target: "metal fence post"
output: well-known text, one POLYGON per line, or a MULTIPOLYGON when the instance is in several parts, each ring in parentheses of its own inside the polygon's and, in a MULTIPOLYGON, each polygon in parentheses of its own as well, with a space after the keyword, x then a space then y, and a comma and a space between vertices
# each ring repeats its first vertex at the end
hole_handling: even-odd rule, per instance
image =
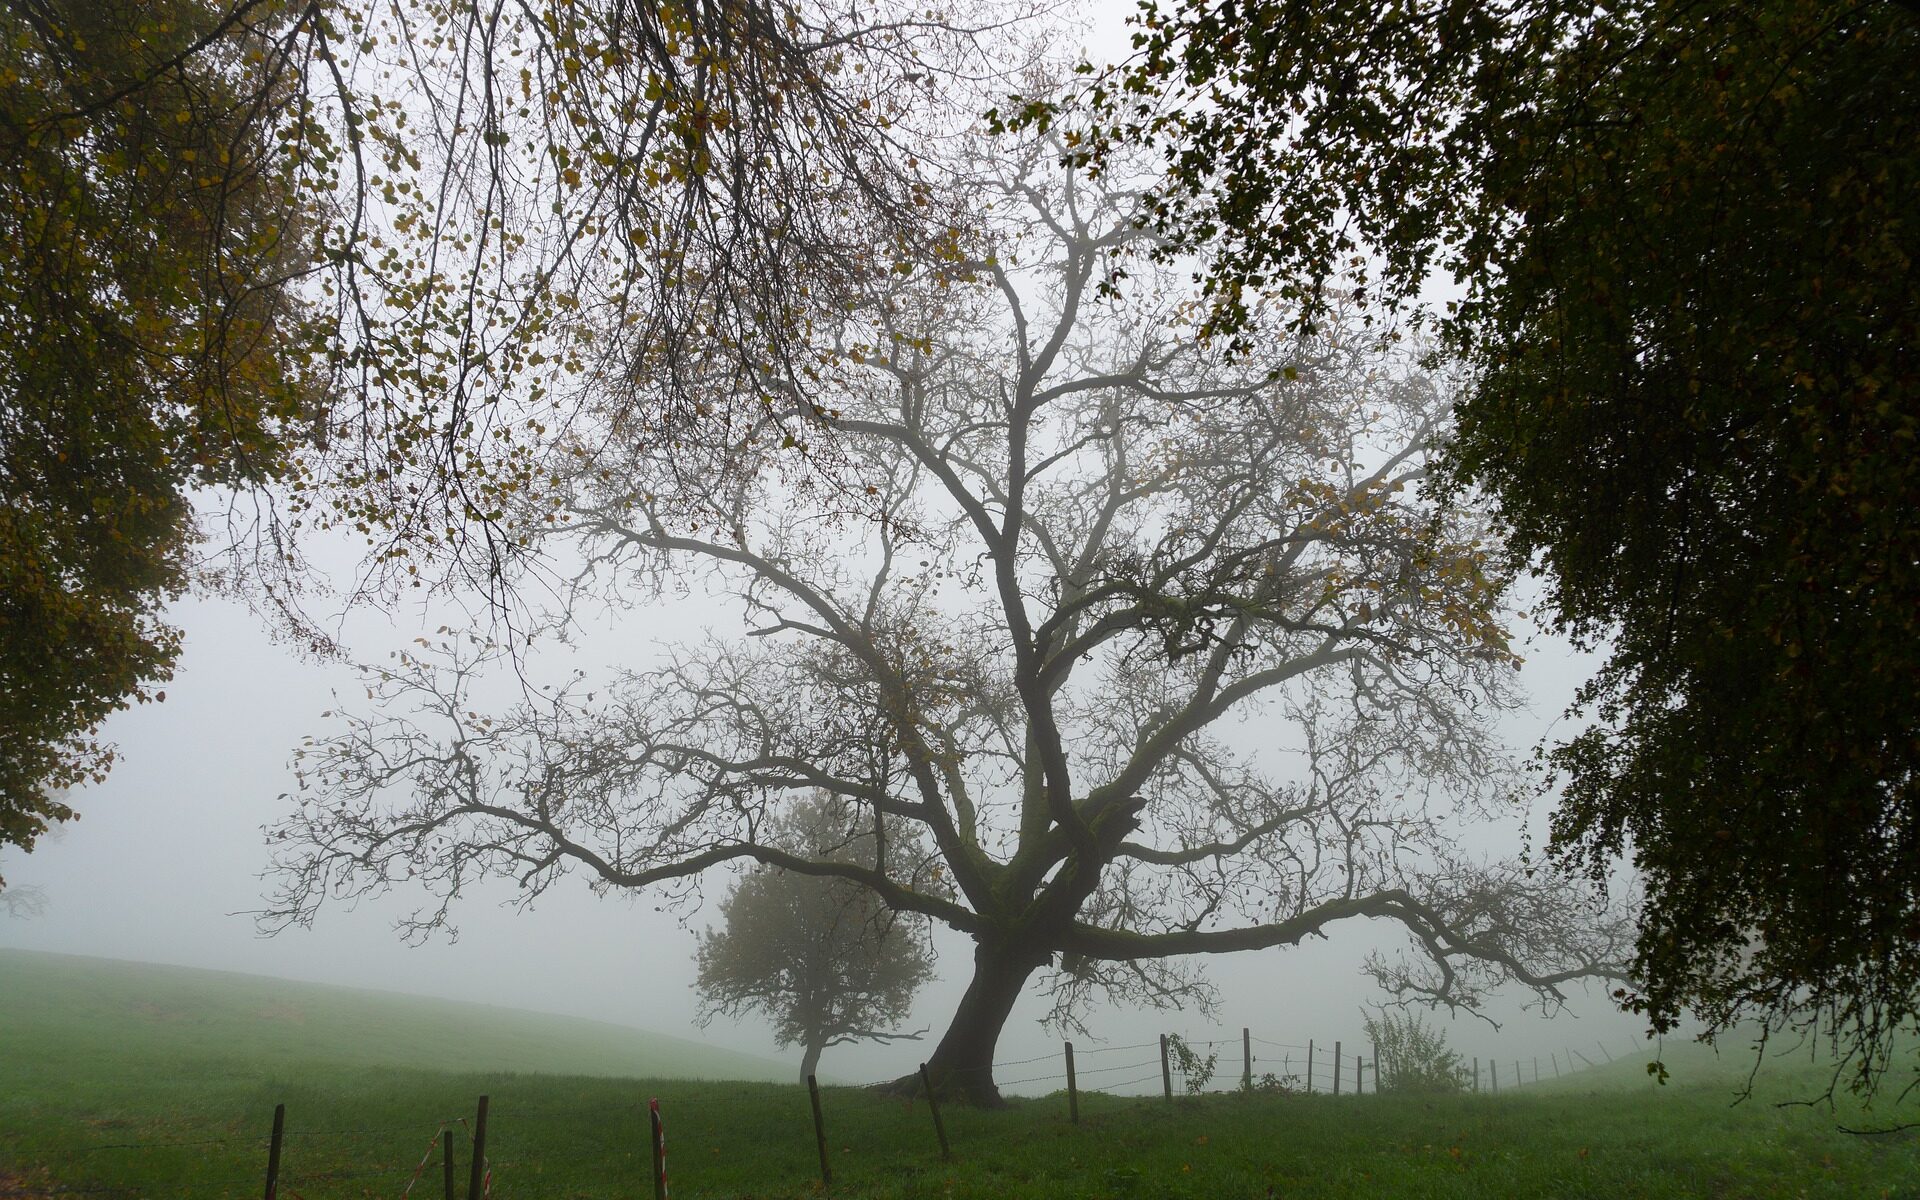
POLYGON ((1069 1104, 1070 1120, 1076 1126, 1079 1122, 1079 1116, 1077 1098, 1077 1084, 1073 1044, 1068 1040, 1064 1045, 1066 1075, 1069 1104))
POLYGON ((482 1200, 485 1190, 485 1144, 489 1099, 486 1094, 479 1097, 473 1134, 472 1157, 469 1178, 468 1200, 482 1200))
POLYGON ((823 1185, 831 1186, 831 1173, 827 1140, 825 1135, 823 1117, 817 1080, 814 1075, 808 1075, 807 1081, 816 1135, 816 1140, 823 1185))
POLYGON ((285 1108, 283 1103, 275 1106, 270 1139, 269 1154, 265 1186, 265 1200, 276 1200, 277 1188, 283 1144, 285 1108))

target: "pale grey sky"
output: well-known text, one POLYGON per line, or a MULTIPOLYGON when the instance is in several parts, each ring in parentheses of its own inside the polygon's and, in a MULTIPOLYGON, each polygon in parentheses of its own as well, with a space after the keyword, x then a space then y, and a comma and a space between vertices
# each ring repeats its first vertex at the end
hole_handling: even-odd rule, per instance
MULTIPOLYGON (((261 939, 248 913, 260 906, 265 853, 259 829, 281 814, 292 783, 287 758, 303 736, 326 731, 319 713, 362 695, 351 670, 302 662, 271 642, 256 618, 231 600, 200 596, 177 605, 171 617, 187 632, 186 649, 166 701, 117 716, 105 730, 125 756, 108 781, 71 797, 83 816, 28 856, 4 851, 0 869, 13 884, 42 887, 50 904, 37 919, 0 919, 0 945, 232 970, 451 997, 615 1021, 772 1054, 765 1029, 717 1024, 704 1035, 693 1029, 693 933, 643 897, 594 898, 577 878, 557 888, 528 910, 512 909, 510 888, 481 889, 460 904, 460 941, 405 947, 391 931, 395 918, 422 898, 404 896, 325 911, 314 929, 261 939)), ((1374 945, 1400 946, 1400 932, 1347 925, 1326 942, 1217 960, 1208 968, 1224 999, 1216 1036, 1236 1036, 1242 1024, 1269 1041, 1358 1041, 1360 1005, 1373 995, 1358 966, 1374 945)), ((1597 990, 1551 1023, 1497 1008, 1508 1028, 1497 1035, 1475 1020, 1450 1025, 1457 1047, 1469 1055, 1532 1056, 1571 1044, 1591 1054, 1595 1039, 1620 1049, 1640 1026, 1611 1010, 1597 990)), ((1538 638, 1523 676, 1534 706, 1507 723, 1509 744, 1525 751, 1556 716, 1591 664, 1554 638, 1538 638)), ((627 613, 618 631, 578 652, 602 659, 645 654, 647 645, 694 631, 704 608, 698 599, 627 613)), ((959 934, 935 930, 943 977, 922 995, 913 1022, 937 1037, 970 968, 970 946, 959 934)), ((403 609, 390 619, 363 613, 346 628, 361 659, 376 662, 445 618, 403 609)), ((1107 1009, 1089 1017, 1098 1041, 1140 1043, 1165 1030, 1208 1036, 1198 1016, 1107 1009)), ((909 1070, 925 1048, 911 1044, 830 1051, 822 1067, 839 1080, 876 1078, 909 1070)), ((1017 1011, 1000 1045, 1001 1060, 1051 1053, 1059 1042, 1035 1024, 1045 1006, 1031 999, 1017 1011)), ((1117 19, 1132 5, 1093 5, 1095 53, 1124 53, 1126 36, 1117 19)), ((1474 845, 1490 852, 1516 849, 1527 817, 1518 813, 1510 823, 1476 833, 1474 845)))
MULTIPOLYGON (((282 813, 292 781, 286 760, 302 736, 326 730, 321 712, 363 695, 351 671, 299 662, 269 640, 252 614, 229 600, 196 597, 177 606, 172 617, 187 631, 187 647, 166 701, 117 716, 106 729, 125 757, 107 781, 71 797, 83 816, 28 856, 9 850, 0 865, 10 882, 44 888, 49 906, 39 918, 0 920, 0 945, 232 970, 459 998, 614 1021, 772 1054, 765 1029, 717 1024, 703 1035, 693 1028, 693 933, 642 897, 594 898, 580 879, 566 882, 526 911, 509 907, 511 888, 482 889, 461 902, 459 942, 403 946, 392 931, 393 920, 421 898, 404 896, 325 911, 314 928, 261 939, 248 913, 260 906, 265 851, 259 828, 282 813)), ((1397 929, 1347 925, 1322 943, 1211 960, 1208 971, 1221 989, 1220 1037, 1245 1025, 1272 1042, 1358 1040, 1360 1005, 1373 994, 1358 969, 1369 948, 1401 944, 1397 929)), ((1522 1056, 1603 1038, 1617 1051, 1639 1027, 1611 1010, 1597 990, 1552 1022, 1497 1009, 1507 1028, 1497 1035, 1476 1020, 1451 1025, 1455 1043, 1468 1054, 1522 1056)), ((1524 749, 1555 716, 1589 665, 1554 639, 1540 638, 1523 674, 1536 701, 1509 722, 1509 741, 1524 749)), ((914 1021, 939 1033, 970 967, 970 943, 950 930, 935 929, 943 978, 923 993, 914 1021)), ((1139 1042, 1166 1030, 1208 1035, 1199 1016, 1105 1009, 1089 1018, 1096 1035, 1111 1043, 1139 1042)), ((921 1046, 835 1049, 822 1066, 838 1079, 863 1079, 911 1069, 921 1046)), ((627 614, 624 655, 694 628, 693 601, 627 614)), ((355 621, 354 643, 376 660, 439 618, 403 615, 355 621)), ((1045 1007, 1031 997, 1015 1015, 1000 1046, 1002 1060, 1049 1053, 1058 1040, 1036 1024, 1045 1007)), ((1474 845, 1493 852, 1518 846, 1522 823, 1479 830, 1474 845)), ((578 653, 605 656, 606 642, 594 642, 578 653)))

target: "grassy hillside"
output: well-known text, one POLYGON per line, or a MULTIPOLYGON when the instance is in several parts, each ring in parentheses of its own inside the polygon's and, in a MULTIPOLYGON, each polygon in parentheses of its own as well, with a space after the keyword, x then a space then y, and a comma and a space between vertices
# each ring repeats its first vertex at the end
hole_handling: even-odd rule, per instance
POLYGON ((66 1077, 203 1064, 222 1071, 273 1070, 315 1060, 334 1066, 501 1071, 586 1075, 785 1080, 794 1068, 764 1058, 608 1023, 437 999, 302 983, 249 975, 0 949, 0 1061, 8 1072, 50 1070, 66 1077))
MULTIPOLYGON (((822 1194, 806 1092, 787 1084, 669 1080, 657 1059, 634 1079, 506 1072, 561 1061, 527 1030, 548 1020, 517 1013, 454 1014, 458 1007, 229 976, 163 972, 129 990, 147 969, 0 954, 0 1196, 258 1197, 273 1104, 289 1109, 283 1196, 290 1200, 401 1196, 443 1122, 491 1095, 489 1155, 499 1200, 650 1196, 644 1100, 658 1095, 666 1117, 673 1196, 797 1198, 822 1194), (470 1040, 495 1055, 487 1069, 455 1069, 476 1063, 450 1025, 463 1018, 499 1022, 470 1040), (293 1044, 272 1030, 298 1019, 262 1011, 277 1003, 305 1005, 307 1036, 293 1044)), ((1862 1138, 1835 1129, 1862 1114, 1774 1106, 1772 1099, 1806 1094, 1816 1076, 1800 1063, 1776 1063, 1753 1102, 1728 1104, 1746 1062, 1678 1051, 1674 1084, 1656 1088, 1633 1062, 1495 1097, 1211 1096, 1188 1102, 1084 1097, 1080 1126, 1069 1124, 1063 1097, 1041 1097, 998 1112, 944 1111, 956 1159, 941 1162, 927 1108, 848 1088, 824 1093, 835 1196, 1063 1200, 1243 1197, 1378 1198, 1852 1197, 1920 1200, 1920 1142, 1913 1131, 1862 1138)), ((643 1034, 577 1022, 573 1051, 586 1054, 596 1033, 606 1040, 589 1066, 606 1073, 627 1053, 644 1062, 643 1034)), ((412 1197, 441 1196, 437 1151, 412 1197)), ((1880 1124, 1920 1120, 1920 1104, 1870 1114, 1880 1124)), ((464 1138, 457 1177, 466 1180, 464 1138)))

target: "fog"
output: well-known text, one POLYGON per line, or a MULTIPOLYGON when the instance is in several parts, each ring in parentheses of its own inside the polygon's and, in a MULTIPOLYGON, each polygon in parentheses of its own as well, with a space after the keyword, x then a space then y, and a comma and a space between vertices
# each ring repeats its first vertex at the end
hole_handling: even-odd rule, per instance
MULTIPOLYGON (((517 889, 497 882, 473 889, 454 906, 459 936, 410 947, 395 936, 394 921, 430 898, 418 892, 325 909, 313 927, 262 937, 252 914, 262 907, 267 855, 260 830, 285 812, 295 783, 287 759, 303 737, 337 729, 320 715, 335 707, 370 709, 351 667, 305 661, 271 639, 259 618, 236 600, 198 595, 175 606, 169 618, 186 631, 186 647, 164 701, 117 715, 104 729, 124 757, 106 781, 68 798, 83 818, 48 835, 32 855, 0 850, 0 870, 11 887, 40 889, 47 904, 37 916, 0 916, 0 946, 201 967, 452 998, 604 1020, 777 1057, 766 1027, 717 1021, 703 1032, 695 1026, 694 931, 715 919, 726 876, 709 878, 706 906, 686 916, 661 912, 646 895, 595 897, 578 875, 523 907, 517 889)), ((1099 1006, 1084 1018, 1096 1044, 1148 1042, 1161 1031, 1237 1040, 1242 1025, 1271 1042, 1360 1042, 1362 1005, 1383 998, 1359 970, 1369 951, 1405 946, 1399 927, 1350 921, 1301 946, 1209 959, 1206 970, 1220 992, 1216 1024, 1198 1014, 1099 1006)), ((1437 1015, 1461 1054, 1511 1060, 1604 1041, 1617 1054, 1643 1025, 1613 1010, 1598 984, 1569 990, 1569 1005, 1550 1020, 1523 1008, 1517 991, 1488 1007, 1498 1031, 1477 1017, 1437 1015)), ((936 925, 932 933, 941 977, 922 993, 908 1029, 927 1029, 926 1043, 844 1046, 826 1052, 822 1075, 847 1083, 894 1076, 911 1069, 941 1032, 971 968, 968 938, 936 925)), ((703 596, 618 613, 570 652, 595 669, 639 665, 655 644, 694 635, 714 616, 703 596)), ((1522 684, 1532 703, 1502 726, 1506 744, 1524 755, 1550 727, 1595 661, 1552 636, 1528 638, 1522 684)), ((375 663, 454 617, 414 605, 384 613, 362 609, 338 628, 357 659, 375 663)), ((1544 844, 1546 811, 1537 803, 1464 838, 1467 849, 1497 856, 1544 844)), ((998 1044, 1002 1062, 1053 1053, 1061 1036, 1037 1023, 1046 1010, 1032 983, 998 1044)), ((1116 11, 1101 14, 1086 37, 1095 58, 1121 58, 1127 42, 1116 11)), ((536 673, 557 680, 571 667, 564 654, 536 661, 536 673)), ((1238 1072, 1238 1048, 1222 1051, 1222 1075, 1238 1072)), ((352 553, 336 545, 333 565, 346 569, 352 553)), ((1234 736, 1262 737, 1257 723, 1234 736)))
MULTIPOLYGON (((452 998, 605 1020, 778 1057, 766 1027, 716 1022, 703 1032, 695 1026, 694 930, 714 919, 726 876, 709 878, 705 906, 683 917, 659 911, 646 895, 595 897, 577 876, 522 908, 516 888, 495 884, 472 890, 453 909, 460 936, 409 947, 395 935, 394 920, 428 899, 422 892, 326 908, 314 926, 263 938, 252 914, 262 906, 266 852, 260 829, 284 812, 294 783, 287 759, 302 738, 334 727, 320 715, 333 707, 368 708, 352 669, 302 661, 269 638, 260 620, 235 600, 200 596, 179 604, 170 615, 187 632, 186 648, 164 701, 119 714, 104 730, 125 756, 106 782, 70 796, 83 818, 46 837, 31 856, 9 849, 0 862, 10 887, 40 888, 47 904, 38 916, 0 917, 0 946, 219 969, 452 998)), ((1301 946, 1209 959, 1206 970, 1220 991, 1216 1026, 1197 1013, 1098 1007, 1085 1018, 1097 1044, 1148 1042, 1162 1031, 1235 1040, 1242 1025, 1268 1041, 1359 1044, 1362 1006, 1381 997, 1359 970, 1368 951, 1404 945, 1397 927, 1350 921, 1301 946)), ((1490 1007, 1497 1031, 1478 1018, 1441 1016, 1457 1049, 1472 1057, 1526 1058, 1573 1046, 1591 1055, 1599 1039, 1617 1053, 1642 1027, 1612 1009, 1599 985, 1569 991, 1570 1005, 1550 1021, 1520 1009, 1518 994, 1490 1007)), ((940 978, 921 994, 909 1029, 928 1028, 927 1042, 837 1047, 823 1058, 822 1075, 853 1083, 909 1071, 941 1031, 971 968, 971 944, 961 933, 934 928, 940 978)), ((701 596, 626 612, 569 652, 585 664, 626 665, 714 621, 701 596)), ((1553 723, 1592 662, 1557 639, 1535 634, 1521 675, 1533 703, 1504 722, 1507 743, 1524 752, 1553 723)), ((446 615, 404 606, 391 614, 361 613, 340 626, 362 661, 377 661, 443 621, 446 615)), ((1052 1053, 1060 1036, 1038 1024, 1047 1006, 1031 993, 1005 1029, 997 1058, 1005 1061, 1052 1053)), ((1496 855, 1543 843, 1546 812, 1536 806, 1470 834, 1468 848, 1496 855)), ((1222 1050, 1222 1074, 1238 1072, 1238 1050, 1222 1050)), ((566 652, 531 660, 571 668, 566 652)))

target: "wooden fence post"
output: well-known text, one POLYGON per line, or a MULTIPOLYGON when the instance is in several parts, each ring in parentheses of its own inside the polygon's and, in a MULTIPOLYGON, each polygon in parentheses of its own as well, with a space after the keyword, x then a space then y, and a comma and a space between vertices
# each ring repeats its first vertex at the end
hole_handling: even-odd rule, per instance
POLYGON ((265 1200, 276 1200, 277 1188, 283 1144, 285 1108, 285 1104, 277 1104, 275 1108, 270 1138, 269 1152, 265 1186, 265 1200))
POLYGON ((650 1098, 648 1106, 652 1165, 653 1169, 653 1188, 655 1200, 667 1200, 668 1193, 666 1170, 666 1158, 663 1122, 657 1098, 650 1098))
POLYGON ((1355 1077, 1355 1096, 1364 1094, 1364 1068, 1367 1061, 1356 1054, 1355 1077))
POLYGON ((453 1134, 450 1128, 442 1130, 443 1169, 444 1200, 455 1200, 455 1171, 453 1141, 453 1134))
POLYGON ((1243 1047, 1243 1089, 1250 1094, 1253 1089, 1253 1078, 1250 1027, 1243 1027, 1242 1035, 1243 1047))
POLYGON ((1607 1062, 1611 1063, 1613 1061, 1610 1052, 1608 1052, 1603 1042, 1596 1041, 1596 1043, 1602 1051, 1602 1052, 1605 1057, 1607 1062))
POLYGON ((1163 1077, 1163 1090, 1166 1101, 1171 1105, 1173 1098, 1170 1069, 1168 1038, 1167 1034, 1162 1034, 1159 1039, 1160 1059, 1163 1077))
POLYGON ((1497 1095, 1498 1089, 1497 1061, 1489 1059, 1489 1064, 1491 1088, 1491 1094, 1497 1095))
POLYGON ((831 1186, 831 1174, 827 1139, 825 1135, 822 1110, 816 1076, 808 1075, 807 1081, 816 1136, 817 1147, 823 1185, 831 1186))
MULTIPOLYGON (((1557 1054, 1550 1055, 1556 1080, 1562 1076, 1558 1065, 1557 1054)), ((1569 1062, 1569 1069, 1571 1069, 1571 1056, 1569 1062)))
POLYGON ((1314 1046, 1313 1040, 1310 1039, 1307 1051, 1307 1061, 1305 1087, 1307 1093, 1311 1094, 1313 1090, 1314 1046))
POLYGON ((489 1100, 486 1094, 479 1097, 473 1133, 472 1158, 469 1177, 468 1200, 482 1200, 485 1189, 485 1141, 489 1100))
POLYGON ((1540 1081, 1540 1074, 1538 1070, 1538 1062, 1537 1055, 1533 1057, 1532 1062, 1534 1069, 1534 1081, 1537 1085, 1540 1081))
POLYGON ((941 1150, 942 1159, 950 1161, 951 1157, 949 1144, 926 1064, 922 1063, 920 1067, 920 1073, 927 1095, 931 1115, 941 1150))
POLYGON ((1375 1052, 1372 1061, 1375 1071, 1375 1094, 1380 1093, 1382 1081, 1381 1062, 1377 1044, 1370 1044, 1370 1048, 1375 1052))
POLYGON ((1332 1090, 1334 1095, 1339 1095, 1341 1091, 1342 1043, 1336 1039, 1333 1056, 1332 1090))
POLYGON ((1064 1043, 1065 1065, 1071 1123, 1077 1125, 1079 1121, 1077 1098, 1077 1085, 1073 1044, 1068 1040, 1064 1043))

